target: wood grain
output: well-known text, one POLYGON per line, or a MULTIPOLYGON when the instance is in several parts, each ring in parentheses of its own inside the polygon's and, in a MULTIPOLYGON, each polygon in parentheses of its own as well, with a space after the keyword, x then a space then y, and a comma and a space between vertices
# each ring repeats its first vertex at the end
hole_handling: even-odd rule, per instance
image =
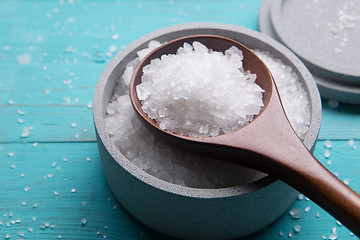
MULTIPOLYGON (((60 234, 62 239, 104 239, 104 235, 109 239, 170 239, 165 236, 145 227, 130 216, 117 204, 104 179, 96 144, 90 105, 97 80, 105 66, 120 49, 145 34, 165 26, 189 22, 214 22, 234 24, 256 29, 261 0, 192 1, 188 0, 150 1, 131 0, 115 1, 97 1, 63 0, 55 1, 1 0, 0 5, 0 157, 0 240, 10 233, 10 240, 19 238, 18 234, 24 233, 24 239, 58 239, 60 234), (34 127, 29 137, 22 139, 21 134, 24 127, 34 127), (29 64, 19 64, 19 56, 30 56, 29 64), (56 225, 42 230, 40 226, 46 222, 56 225), (88 219, 85 225, 80 224, 83 218, 88 219), (72 188, 76 189, 75 193, 70 192, 72 188), (20 219, 19 223, 10 223, 20 219), (17 119, 25 120, 22 124, 17 119), (8 156, 12 151, 15 156, 8 156), (33 228, 32 232, 28 231, 29 227, 33 228), (75 128, 70 125, 76 123, 75 128)), ((352 188, 360 193, 360 150, 353 148, 360 147, 360 115, 359 106, 342 104, 337 108, 330 108, 324 99, 323 120, 315 156, 342 180, 349 179, 352 188), (324 141, 328 139, 332 142, 329 159, 324 157, 325 148, 324 141), (355 139, 354 146, 348 144, 349 139, 355 139)), ((305 199, 296 201, 291 208, 302 209, 302 217, 296 221, 287 213, 263 232, 247 237, 252 240, 285 239, 296 224, 301 225, 301 231, 293 234, 295 239, 321 239, 322 235, 328 237, 335 225, 339 239, 354 239, 346 228, 337 224, 335 220, 312 202, 305 199), (279 235, 282 230, 284 237, 279 235), (304 211, 309 206, 309 212, 304 211)))

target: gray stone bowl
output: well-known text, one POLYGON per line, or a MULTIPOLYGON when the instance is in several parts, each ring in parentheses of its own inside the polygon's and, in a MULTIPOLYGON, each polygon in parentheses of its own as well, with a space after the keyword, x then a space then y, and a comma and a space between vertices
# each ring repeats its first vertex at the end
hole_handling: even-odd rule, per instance
POLYGON ((298 193, 287 185, 273 177, 265 176, 258 180, 240 186, 217 189, 203 189, 180 186, 163 181, 152 176, 137 167, 126 158, 113 144, 105 128, 104 119, 107 105, 111 99, 116 82, 123 72, 127 63, 136 57, 136 52, 146 47, 148 42, 153 39, 163 42, 187 35, 204 34, 210 34, 224 36, 235 40, 250 48, 270 51, 276 58, 280 58, 286 64, 291 66, 298 74, 303 85, 308 92, 311 108, 311 125, 304 142, 308 149, 314 149, 319 131, 321 119, 321 102, 317 87, 310 73, 297 57, 281 44, 262 34, 252 30, 237 26, 211 23, 191 23, 164 28, 143 36, 129 45, 116 55, 106 67, 101 76, 96 87, 93 103, 93 112, 99 150, 104 172, 110 188, 121 205, 134 217, 146 225, 163 233, 180 238, 193 239, 226 239, 244 236, 260 230, 273 222, 282 215, 292 204, 298 193))

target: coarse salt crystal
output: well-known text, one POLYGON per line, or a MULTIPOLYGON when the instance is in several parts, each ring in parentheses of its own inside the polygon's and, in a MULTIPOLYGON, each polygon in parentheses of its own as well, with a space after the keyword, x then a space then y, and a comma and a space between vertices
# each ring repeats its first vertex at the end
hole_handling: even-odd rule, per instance
POLYGON ((291 211, 289 212, 293 219, 300 219, 301 217, 301 213, 302 213, 301 209, 291 209, 293 210, 289 210, 291 211))

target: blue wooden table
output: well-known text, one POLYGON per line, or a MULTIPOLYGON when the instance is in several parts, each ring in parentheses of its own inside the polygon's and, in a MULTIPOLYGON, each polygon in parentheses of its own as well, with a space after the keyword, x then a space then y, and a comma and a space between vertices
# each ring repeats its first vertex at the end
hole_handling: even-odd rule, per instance
MULTIPOLYGON (((115 54, 128 44, 151 31, 174 24, 192 22, 215 22, 239 25, 258 30, 257 21, 261 0, 192 1, 188 0, 115 1, 60 0, 56 1, 0 0, 0 196, 0 239, 166 239, 170 238, 145 227, 126 213, 114 198, 107 185, 102 170, 98 153, 92 118, 92 97, 97 80, 105 66, 115 54)), ((360 106, 341 104, 337 106, 323 98, 323 120, 315 155, 327 167, 360 193, 360 106)), ((348 230, 311 201, 300 197, 290 209, 302 209, 301 219, 295 220, 287 213, 265 230, 246 238, 256 240, 289 238, 289 232, 293 239, 326 239, 337 235, 338 239, 357 239, 348 230), (300 233, 295 230, 294 226, 301 227, 300 233)))

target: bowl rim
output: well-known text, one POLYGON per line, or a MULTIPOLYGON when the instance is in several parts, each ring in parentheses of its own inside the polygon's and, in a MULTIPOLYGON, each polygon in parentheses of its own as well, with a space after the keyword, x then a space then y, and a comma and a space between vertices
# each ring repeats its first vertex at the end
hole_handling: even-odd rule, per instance
MULTIPOLYGON (((256 39, 276 50, 286 57, 297 69, 295 70, 303 77, 308 95, 310 106, 310 127, 303 141, 304 145, 309 149, 314 148, 320 130, 321 118, 321 101, 319 92, 313 77, 303 63, 288 49, 280 43, 261 33, 254 30, 239 26, 229 24, 200 22, 198 23, 188 23, 175 25, 159 29, 143 36, 134 41, 114 56, 114 57, 106 66, 101 75, 95 88, 93 100, 93 116, 97 137, 97 141, 101 141, 108 152, 115 161, 130 174, 141 181, 153 187, 170 193, 189 197, 200 198, 215 198, 232 197, 250 193, 262 189, 271 184, 282 181, 268 175, 253 182, 237 186, 211 189, 188 187, 170 183, 155 177, 144 171, 128 160, 112 142, 109 135, 106 131, 104 117, 104 104, 103 93, 107 83, 114 70, 123 59, 143 44, 167 34, 186 31, 206 29, 214 31, 214 36, 216 30, 229 31, 242 34, 256 39)), ((187 34, 191 36, 196 34, 187 34)))

